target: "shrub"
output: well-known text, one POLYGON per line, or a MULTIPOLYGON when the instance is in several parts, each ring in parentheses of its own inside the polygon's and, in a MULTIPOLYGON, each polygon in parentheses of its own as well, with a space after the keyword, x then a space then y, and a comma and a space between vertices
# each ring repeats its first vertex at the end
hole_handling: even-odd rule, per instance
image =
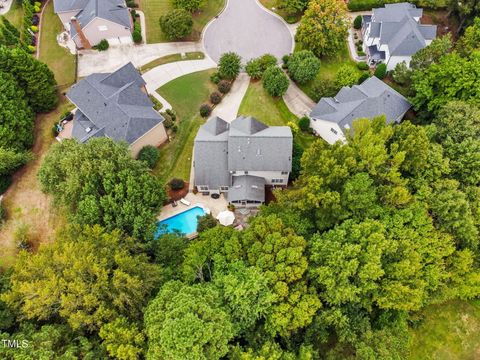
POLYGON ((137 14, 136 10, 132 9, 130 12, 131 16, 133 21, 136 22, 136 18, 137 14))
POLYGON ((203 0, 173 0, 173 4, 175 8, 177 8, 184 9, 190 12, 193 12, 199 9, 203 2, 203 0))
POLYGON ((165 113, 170 116, 173 121, 176 121, 177 117, 173 109, 166 109, 165 113))
POLYGON ((210 101, 214 104, 216 105, 220 103, 222 99, 222 94, 220 92, 216 91, 212 93, 211 93, 210 97, 210 101))
POLYGON ((164 116, 164 120, 163 122, 164 126, 166 129, 170 129, 174 126, 174 122, 172 121, 171 116, 170 118, 167 114, 167 116, 164 116))
POLYGON ((369 69, 369 65, 365 62, 358 62, 357 64, 357 68, 360 70, 364 71, 369 69))
POLYGON ((282 58, 282 60, 283 64, 288 65, 288 62, 290 58, 290 55, 284 55, 282 58))
POLYGON ((136 0, 126 0, 127 7, 132 8, 137 8, 138 6, 135 1, 136 0))
POLYGON ((241 68, 241 59, 239 55, 233 52, 224 53, 220 58, 219 63, 219 68, 218 73, 222 79, 233 80, 239 75, 241 68))
POLYGON ((407 66, 405 61, 402 62, 397 64, 393 72, 392 76, 394 81, 400 85, 404 85, 409 84, 411 80, 412 70, 410 70, 407 66))
POLYGON ((357 51, 357 55, 362 57, 366 55, 364 51, 363 50, 363 49, 359 51, 357 51))
POLYGON ((291 78, 296 82, 300 84, 304 84, 314 79, 316 76, 320 68, 320 60, 315 56, 313 52, 307 50, 303 50, 295 53, 290 56, 287 67, 288 67, 288 72, 291 78))
POLYGON ((177 178, 173 178, 169 183, 170 188, 175 191, 178 190, 180 190, 184 188, 185 184, 184 180, 177 178))
POLYGON ((207 117, 211 114, 212 110, 211 106, 207 104, 202 104, 200 107, 200 115, 203 117, 207 117))
POLYGON ((41 7, 42 3, 37 1, 35 1, 34 4, 34 6, 41 7))
POLYGON ((31 249, 31 244, 32 236, 29 225, 24 223, 20 223, 16 228, 14 231, 13 236, 15 242, 18 249, 27 250, 31 249))
POLYGON ((32 32, 37 33, 38 31, 38 27, 34 25, 32 25, 31 27, 30 25, 30 30, 31 28, 32 32))
POLYGON ((220 76, 218 72, 213 73, 210 77, 210 80, 215 84, 219 84, 219 83, 221 80, 220 76))
POLYGON ((225 80, 221 80, 218 84, 218 90, 223 94, 225 94, 229 92, 231 88, 231 84, 230 82, 225 80))
POLYGON ((338 71, 335 77, 334 83, 337 88, 339 89, 345 86, 351 86, 357 83, 358 81, 359 76, 355 68, 349 65, 343 65, 338 71))
POLYGON ((361 15, 357 15, 359 16, 355 17, 353 24, 353 27, 358 30, 359 29, 361 29, 362 25, 362 17, 361 15))
POLYGON ((337 91, 339 90, 335 85, 333 81, 329 79, 325 79, 314 84, 313 87, 313 97, 312 95, 313 100, 317 102, 318 101, 323 97, 331 97, 335 96, 337 91))
POLYGON ((159 100, 154 97, 155 96, 150 95, 149 97, 153 104, 153 108, 158 111, 162 109, 163 105, 159 100))
POLYGON ((300 117, 298 124, 300 129, 305 132, 309 130, 310 128, 310 118, 306 116, 305 116, 301 118, 300 117))
POLYGON ((143 147, 140 151, 137 159, 146 163, 149 168, 153 169, 157 163, 159 158, 159 150, 155 147, 151 145, 148 145, 143 147))
POLYGON ((212 228, 213 228, 218 225, 218 223, 216 219, 211 214, 207 214, 203 216, 197 216, 198 223, 197 228, 197 232, 200 233, 212 228))
POLYGON ((0 201, 0 228, 2 223, 6 218, 6 211, 2 203, 0 201))
POLYGON ((35 54, 36 48, 34 46, 30 45, 28 45, 27 48, 28 52, 33 54, 34 52, 35 54))
POLYGON ((175 9, 160 18, 160 26, 163 32, 168 40, 174 40, 183 38, 187 36, 191 33, 193 26, 193 22, 192 15, 187 11, 183 9, 175 9))
POLYGON ((253 59, 247 62, 246 69, 247 74, 253 79, 258 79, 262 78, 263 74, 269 66, 276 65, 277 60, 274 56, 269 54, 266 54, 258 58, 253 59))
POLYGON ((132 34, 132 36, 134 43, 138 44, 142 42, 142 38, 141 31, 135 29, 132 34))
POLYGON ((375 76, 380 79, 384 79, 386 75, 387 71, 387 67, 386 64, 382 63, 378 65, 377 65, 376 69, 374 73, 375 76))
POLYGON ((104 51, 108 49, 109 48, 109 44, 107 40, 106 39, 102 39, 94 48, 98 50, 99 51, 104 51))
POLYGON ((34 6, 33 10, 34 10, 35 13, 40 13, 41 9, 39 6, 34 6))
POLYGON ((263 86, 269 95, 276 97, 281 97, 287 90, 289 86, 289 79, 285 74, 279 67, 275 66, 270 66, 265 72, 263 78, 263 86))
POLYGON ((368 73, 363 73, 360 77, 358 81, 358 84, 360 84, 364 82, 364 81, 370 77, 370 74, 368 73))

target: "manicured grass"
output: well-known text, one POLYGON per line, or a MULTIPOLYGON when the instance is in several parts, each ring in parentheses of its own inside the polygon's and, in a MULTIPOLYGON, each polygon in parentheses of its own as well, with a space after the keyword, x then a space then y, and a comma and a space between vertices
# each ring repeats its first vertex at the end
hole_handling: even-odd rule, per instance
POLYGON ((263 6, 269 10, 274 12, 280 16, 287 22, 291 24, 298 22, 301 18, 302 14, 297 14, 291 15, 287 14, 284 10, 280 8, 280 1, 278 0, 260 0, 260 2, 263 6))
POLYGON ((211 83, 209 78, 215 70, 212 69, 186 75, 170 82, 158 89, 157 92, 162 96, 171 104, 177 115, 178 130, 174 137, 171 141, 161 148, 160 157, 158 164, 154 170, 154 174, 166 181, 176 177, 188 181, 190 176, 192 155, 194 139, 197 133, 198 129, 205 121, 199 114, 199 108, 201 104, 207 101, 210 93, 215 89, 215 85, 211 83))
POLYGON ((72 85, 75 80, 75 73, 76 69, 75 62, 75 56, 71 54, 68 50, 58 45, 56 37, 63 31, 63 27, 59 18, 53 11, 53 1, 50 1, 47 5, 43 13, 42 26, 40 45, 40 60, 46 63, 54 73, 57 82, 60 87, 72 85))
POLYGON ((144 73, 158 66, 173 62, 204 59, 205 55, 201 52, 187 52, 183 58, 180 54, 173 54, 158 58, 140 67, 140 72, 144 73))
POLYGON ((22 5, 21 1, 15 0, 14 0, 8 13, 4 15, 17 29, 21 30, 23 21, 23 12, 22 5))
MULTIPOLYGON (((169 41, 165 37, 160 28, 159 21, 160 17, 168 13, 173 9, 172 0, 140 0, 140 9, 145 13, 147 43, 154 43, 165 42, 169 41)), ((193 18, 194 22, 193 29, 191 36, 184 40, 190 40, 194 41, 198 40, 205 25, 222 10, 225 0, 207 0, 203 8, 193 14, 193 18)))
POLYGON ((361 71, 357 69, 356 64, 350 57, 348 50, 346 41, 344 45, 336 55, 331 57, 321 59, 321 67, 316 79, 304 85, 300 85, 300 88, 311 98, 315 101, 319 100, 315 94, 314 89, 316 83, 321 82, 327 79, 332 81, 340 68, 344 65, 350 66, 357 71, 360 77, 361 71))
POLYGON ((429 306, 422 313, 424 319, 416 329, 411 331, 413 340, 411 348, 410 359, 415 360, 419 359, 426 360, 449 360, 478 359, 480 355, 480 300, 470 301, 451 301, 444 304, 429 306))
POLYGON ((37 115, 35 133, 35 142, 32 150, 35 158, 15 174, 13 183, 5 195, 3 203, 7 211, 8 217, 0 232, 0 265, 7 268, 14 263, 17 251, 14 236, 15 229, 21 224, 29 225, 32 235, 32 242, 35 250, 40 244, 51 242, 56 231, 67 222, 61 210, 52 206, 51 198, 40 190, 37 175, 44 156, 52 144, 56 143, 52 130, 54 124, 58 122, 61 114, 68 110, 73 110, 73 105, 62 95, 56 109, 49 113, 37 115))
MULTIPOLYGON (((239 111, 239 115, 248 116, 252 116, 268 125, 275 126, 282 126, 287 125, 288 122, 298 123, 298 118, 290 112, 282 98, 273 98, 266 93, 260 81, 253 82, 252 80, 249 86, 240 106, 239 111)), ((309 146, 316 138, 312 135, 302 133, 296 134, 296 139, 301 146, 305 148, 309 146)))

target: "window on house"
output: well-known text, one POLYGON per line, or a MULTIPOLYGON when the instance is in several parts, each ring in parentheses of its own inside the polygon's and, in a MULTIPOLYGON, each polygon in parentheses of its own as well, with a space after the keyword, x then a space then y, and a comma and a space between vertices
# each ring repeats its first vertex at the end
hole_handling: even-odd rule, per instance
POLYGON ((286 175, 289 173, 286 171, 282 171, 281 173, 282 175, 286 175))
POLYGON ((209 187, 208 189, 208 186, 199 186, 199 190, 202 191, 208 191, 209 187))
POLYGON ((107 31, 108 29, 108 27, 104 25, 100 25, 99 27, 98 25, 98 30, 101 31, 107 31))
POLYGON ((333 128, 331 128, 330 131, 335 134, 337 135, 339 133, 333 128))
POLYGON ((272 185, 273 184, 283 183, 283 179, 272 179, 271 183, 272 181, 272 185))
POLYGON ((228 191, 229 187, 227 186, 221 186, 220 189, 222 191, 228 191))
POLYGON ((248 171, 244 171, 244 174, 247 175, 248 175, 249 172, 248 171))

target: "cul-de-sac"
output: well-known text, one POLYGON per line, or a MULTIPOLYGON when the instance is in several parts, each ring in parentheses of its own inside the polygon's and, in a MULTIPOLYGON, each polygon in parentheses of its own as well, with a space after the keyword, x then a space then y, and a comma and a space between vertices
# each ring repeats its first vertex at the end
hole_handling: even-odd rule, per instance
POLYGON ((84 359, 151 360, 474 360, 480 356, 480 17, 479 0, 117 0, 0 0, 0 358, 8 360, 84 359))

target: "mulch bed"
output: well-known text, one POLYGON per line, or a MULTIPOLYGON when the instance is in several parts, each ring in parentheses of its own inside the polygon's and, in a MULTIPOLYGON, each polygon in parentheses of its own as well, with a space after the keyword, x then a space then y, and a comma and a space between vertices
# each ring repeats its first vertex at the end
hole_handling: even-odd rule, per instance
POLYGON ((189 183, 187 182, 185 182, 184 188, 179 190, 173 190, 169 188, 167 192, 168 196, 168 202, 170 203, 174 201, 178 201, 183 198, 188 194, 189 190, 189 183))

